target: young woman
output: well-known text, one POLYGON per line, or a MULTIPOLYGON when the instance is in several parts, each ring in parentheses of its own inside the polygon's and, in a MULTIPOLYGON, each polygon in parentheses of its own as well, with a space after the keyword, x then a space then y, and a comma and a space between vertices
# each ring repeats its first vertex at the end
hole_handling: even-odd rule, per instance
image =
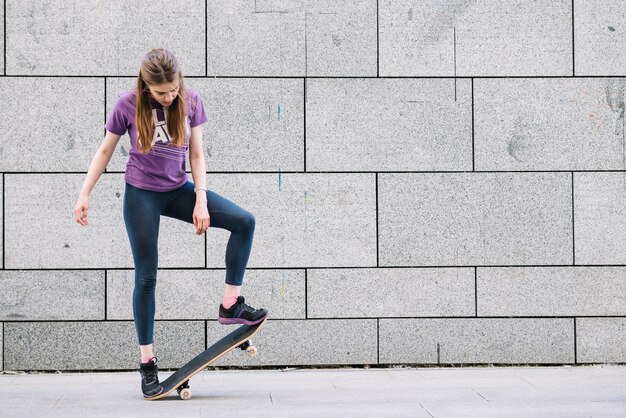
POLYGON ((193 90, 185 89, 183 75, 177 60, 171 52, 165 49, 153 49, 144 56, 137 80, 137 88, 123 93, 118 99, 105 125, 106 134, 103 142, 93 158, 73 212, 76 222, 87 226, 88 197, 108 163, 121 136, 128 132, 130 137, 130 151, 125 173, 125 188, 123 214, 133 256, 135 269, 135 285, 133 295, 133 313, 141 356, 140 371, 142 379, 142 390, 145 397, 157 396, 163 390, 158 379, 157 362, 153 352, 153 336, 157 266, 157 244, 160 216, 175 218, 193 224, 197 235, 202 235, 210 226, 229 230, 231 234, 226 251, 226 274, 223 300, 218 312, 218 322, 224 324, 257 324, 269 314, 266 309, 255 309, 246 304, 240 291, 252 244, 255 222, 253 215, 231 202, 206 188, 206 175, 202 141, 202 124, 208 121, 200 98, 193 90), (185 154, 188 149, 193 183, 188 180, 185 167, 185 154))

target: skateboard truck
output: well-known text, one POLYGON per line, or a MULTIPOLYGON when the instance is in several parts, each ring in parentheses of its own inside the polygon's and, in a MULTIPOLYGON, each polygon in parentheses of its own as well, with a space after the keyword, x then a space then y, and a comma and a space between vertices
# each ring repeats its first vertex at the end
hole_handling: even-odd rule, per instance
POLYGON ((190 399, 192 394, 190 388, 189 384, 189 380, 186 380, 182 385, 177 388, 177 392, 179 396, 182 400, 186 400, 190 399))
POLYGON ((256 357, 257 353, 257 349, 255 346, 251 345, 251 340, 247 340, 237 347, 239 348, 243 351, 250 357, 256 357))

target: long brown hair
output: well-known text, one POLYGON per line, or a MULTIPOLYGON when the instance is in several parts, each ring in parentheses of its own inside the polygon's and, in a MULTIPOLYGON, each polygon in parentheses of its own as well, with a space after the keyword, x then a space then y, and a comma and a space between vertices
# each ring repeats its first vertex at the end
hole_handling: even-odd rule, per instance
POLYGON ((171 143, 179 147, 184 145, 186 131, 184 78, 178 60, 169 50, 162 48, 156 48, 149 51, 143 58, 137 81, 137 92, 135 121, 138 133, 136 147, 144 154, 149 152, 152 146, 152 140, 154 133, 154 125, 150 99, 149 85, 157 85, 179 81, 179 91, 171 106, 169 106, 166 123, 170 134, 172 138, 171 143))

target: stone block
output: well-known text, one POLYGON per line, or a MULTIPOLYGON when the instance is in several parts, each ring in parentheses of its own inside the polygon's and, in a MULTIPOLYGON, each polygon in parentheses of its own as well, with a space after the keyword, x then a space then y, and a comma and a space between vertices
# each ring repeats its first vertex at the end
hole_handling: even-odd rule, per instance
POLYGON ((377 76, 377 64, 377 3, 373 0, 358 0, 350 2, 340 2, 324 0, 314 2, 299 0, 279 1, 275 0, 241 1, 220 0, 208 2, 208 39, 208 75, 257 76, 377 76))
MULTIPOLYGON (((72 214, 85 174, 5 174, 5 268, 17 269, 62 268, 133 268, 133 261, 128 238, 123 219, 123 200, 125 185, 123 174, 103 174, 90 196, 87 227, 76 224, 72 214)), ((195 235, 194 225, 162 216, 159 237, 159 267, 204 267, 204 237, 195 235)))
POLYGON ((474 81, 475 167, 477 171, 578 170, 626 170, 626 152, 624 146, 624 102, 625 78, 538 79, 478 79, 474 81))
POLYGON ((570 318, 535 318, 500 319, 496 318, 458 319, 444 319, 380 319, 380 364, 403 363, 418 364, 532 364, 574 363, 574 320, 570 318))
POLYGON ((475 316, 475 285, 473 268, 403 269, 379 268, 377 269, 309 269, 307 279, 307 296, 308 318, 350 318, 450 316, 475 316))
POLYGON ((7 75, 113 75, 134 76, 138 73, 143 56, 154 46, 167 48, 177 56, 185 75, 204 76, 206 71, 205 40, 206 25, 204 9, 206 2, 199 0, 184 0, 174 3, 164 3, 156 7, 149 1, 127 2, 120 0, 93 3, 77 1, 52 1, 43 3, 35 0, 7 2, 6 17, 7 25, 6 30, 7 42, 6 61, 7 75), (172 36, 172 31, 176 31, 176 36, 172 36))
POLYGON ((572 2, 543 0, 532 2, 521 0, 501 0, 489 2, 458 0, 443 2, 436 0, 419 1, 415 0, 387 0, 379 2, 379 44, 380 76, 571 76, 573 71, 572 58, 572 2))
MULTIPOLYGON (((191 320, 217 319, 219 306, 222 301, 225 271, 221 270, 160 270, 157 277, 156 298, 156 319, 191 320)), ((305 296, 304 271, 292 270, 247 270, 242 293, 248 303, 257 308, 263 307, 269 310, 271 318, 305 319, 305 296)), ((107 272, 107 319, 122 320, 133 320, 132 297, 134 285, 134 270, 112 270, 107 272)))
MULTIPOLYGON (((244 174, 208 175, 207 187, 252 213, 256 219, 255 236, 248 266, 269 268, 303 267, 376 266, 376 217, 375 174, 316 174, 279 173, 275 174, 244 174)), ((207 234, 207 267, 212 268, 225 268, 224 253, 230 233, 224 230, 210 230, 207 234)))
POLYGON ((576 323, 577 355, 577 362, 582 363, 626 363, 626 328, 626 318, 622 317, 617 318, 577 318, 576 323))
MULTIPOLYGON (((0 199, 0 213, 4 214, 4 174, 2 174, 2 181, 0 185, 0 196, 2 196, 2 199, 0 199)), ((5 249, 4 246, 4 232, 0 238, 0 254, 2 255, 2 259, 0 263, 1 268, 4 268, 5 249)), ((4 216, 0 216, 0 230, 4 231, 4 216)))
MULTIPOLYGON (((194 90, 200 95, 208 120, 203 127, 203 148, 206 168, 208 172, 217 171, 302 171, 304 167, 304 114, 303 105, 304 84, 302 80, 294 79, 236 79, 185 79, 186 86, 194 90)), ((135 87, 135 79, 123 78, 108 78, 107 83, 107 116, 109 115, 119 95, 125 91, 135 87)), ((124 134, 107 169, 123 172, 127 163, 130 144, 129 136, 124 134)), ((187 171, 192 170, 187 158, 187 171)))
POLYGON ((626 268, 622 267, 526 267, 484 268, 478 267, 477 272, 477 288, 478 316, 599 316, 626 315, 626 268))
POLYGON ((624 3, 620 0, 614 0, 604 1, 600 4, 592 0, 573 0, 574 18, 575 76, 597 76, 601 75, 610 76, 623 76, 626 72, 626 39, 624 29, 626 25, 626 15, 624 11, 624 3))
MULTIPOLYGON (((278 366, 325 365, 377 364, 377 325, 375 319, 355 320, 274 320, 270 318, 258 334, 251 341, 258 351, 257 357, 251 359, 238 349, 219 359, 214 366, 278 366)), ((217 322, 207 322, 207 340, 209 346, 230 332, 217 322)))
POLYGON ((472 171, 471 81, 447 79, 308 79, 306 92, 307 132, 307 171, 472 171))
POLYGON ((100 320, 104 319, 105 298, 104 271, 78 270, 25 271, 5 270, 0 272, 0 320, 11 321, 46 320, 100 320))
POLYGON ((400 173, 378 175, 379 210, 378 215, 380 258, 380 266, 446 266, 568 264, 572 262, 572 220, 571 173, 400 173))
POLYGON ((102 122, 104 81, 94 78, 55 78, 33 77, 23 78, 9 77, 0 79, 0 91, 13 99, 0 101, 0 112, 3 116, 0 120, 0 130, 3 134, 0 138, 0 171, 6 172, 87 171, 91 160, 102 140, 100 128, 102 122))
POLYGON ((611 173, 607 172, 596 172, 594 173, 574 173, 574 196, 575 260, 576 264, 626 264, 626 173, 622 172, 611 173))
MULTIPOLYGON (((77 370, 137 370, 140 356, 135 329, 132 322, 25 322, 5 323, 5 345, 4 350, 6 370, 77 370)), ((178 368, 204 349, 204 321, 156 321, 155 326, 155 354, 159 359, 159 369, 178 368)))
MULTIPOLYGON (((6 63, 5 62, 5 46, 4 48, 5 40, 5 32, 6 34, 5 25, 5 18, 0 23, 0 56, 2 56, 2 59, 0 59, 0 73, 5 74, 6 63)), ((4 17, 5 15, 5 1, 0 6, 0 11, 4 17)))

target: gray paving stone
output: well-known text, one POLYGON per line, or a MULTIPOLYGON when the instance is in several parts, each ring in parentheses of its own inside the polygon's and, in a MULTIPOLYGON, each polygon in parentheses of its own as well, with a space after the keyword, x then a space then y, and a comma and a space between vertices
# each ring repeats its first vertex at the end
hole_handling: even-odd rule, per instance
POLYGON ((574 173, 574 196, 575 260, 576 264, 626 264, 626 173, 597 173, 574 173))
MULTIPOLYGON (((588 387, 581 386, 578 381, 572 381, 570 375, 569 379, 562 379, 566 376, 548 376, 543 379, 536 379, 530 380, 525 377, 521 380, 527 380, 527 385, 520 385, 514 388, 505 384, 499 387, 494 387, 476 388, 478 393, 490 402, 497 399, 503 402, 518 404, 527 399, 532 399, 539 403, 552 403, 558 405, 572 403, 577 400, 584 399, 590 386, 594 387, 603 388, 602 392, 597 394, 594 398, 595 402, 612 402, 623 398, 623 390, 618 386, 624 378, 614 378, 606 375, 601 378, 590 378, 587 383, 588 387), (552 393, 546 390, 549 383, 559 383, 559 393, 552 393)), ((582 372, 578 379, 582 378, 586 373, 582 372)))
MULTIPOLYGON (((5 323, 4 335, 5 341, 4 354, 5 370, 104 370, 137 369, 140 355, 134 326, 132 322, 102 322, 39 322, 5 323)), ((156 321, 155 326, 155 354, 159 359, 160 369, 176 368, 192 358, 204 348, 204 321, 193 322, 173 321, 162 322, 156 321)))
POLYGON ((304 167, 304 81, 299 79, 209 79, 207 80, 194 80, 194 86, 202 97, 209 120, 206 125, 204 140, 207 171, 302 171, 304 167))
POLYGON ((475 167, 477 171, 547 170, 626 170, 626 149, 624 143, 624 99, 625 83, 624 78, 539 79, 475 79, 474 87, 475 167))
POLYGON ((379 268, 377 269, 309 269, 307 277, 307 298, 308 318, 334 318, 438 316, 475 316, 475 285, 473 268, 390 269, 379 268), (349 301, 349 307, 345 304, 349 301))
POLYGON ((378 215, 380 260, 380 266, 439 266, 536 264, 547 265, 572 263, 572 223, 571 173, 398 173, 400 174, 378 174, 379 211, 378 215))
POLYGON ((485 268, 478 267, 477 272, 477 299, 479 316, 603 316, 626 315, 626 268, 622 267, 531 267, 485 268))
POLYGON ((208 2, 208 53, 208 75, 264 76, 375 76, 377 72, 377 41, 376 0, 360 0, 349 2, 340 2, 325 0, 313 2, 298 0, 283 1, 269 0, 259 0, 255 2, 235 2, 222 0, 208 2), (247 59, 241 59, 242 53, 247 59))
POLYGON ((572 75, 572 2, 543 0, 534 2, 519 0, 503 0, 488 2, 457 0, 448 2, 407 0, 396 1, 387 0, 378 2, 379 20, 380 76, 484 76, 563 76, 572 75))
POLYGON ((3 342, 4 336, 4 323, 1 323, 0 321, 0 326, 2 329, 2 334, 0 337, 0 371, 4 370, 4 345, 3 347, 4 340, 3 342))
POLYGON ((404 363, 433 364, 479 364, 574 363, 574 320, 570 318, 518 318, 514 319, 482 318, 447 319, 381 319, 379 332, 380 344, 380 364, 404 363))
POLYGON ((6 172, 87 171, 89 163, 101 140, 99 127, 102 120, 104 85, 102 80, 94 78, 48 78, 40 77, 18 78, 0 78, 0 90, 6 95, 12 96, 13 100, 0 100, 0 113, 4 115, 0 120, 0 131, 4 132, 0 139, 0 171, 6 172))
POLYGON ((619 418, 623 413, 624 403, 617 402, 609 404, 595 401, 585 402, 561 402, 555 401, 530 403, 530 398, 526 397, 521 402, 497 403, 486 403, 473 408, 465 404, 458 404, 453 401, 436 404, 424 403, 423 407, 427 409, 433 417, 453 417, 462 416, 466 418, 498 417, 517 418, 533 417, 542 418, 548 418, 557 416, 582 418, 587 417, 596 417, 619 418))
POLYGON ((6 60, 7 74, 24 75, 120 75, 130 76, 137 74, 144 54, 156 46, 168 48, 178 56, 185 75, 205 76, 205 35, 204 2, 200 0, 186 0, 174 3, 164 3, 154 8, 149 0, 129 3, 119 0, 97 3, 54 1, 43 3, 33 0, 7 2, 6 16, 7 24, 7 43, 6 60), (176 31, 177 35, 172 37, 172 31, 176 31))
MULTIPOLYGON (((203 129, 203 140, 206 171, 302 171, 304 167, 304 115, 303 106, 304 84, 302 80, 294 79, 186 79, 186 86, 195 90, 201 97, 208 119, 203 129)), ((134 87, 135 79, 125 78, 108 78, 107 83, 107 114, 108 116, 119 94, 134 87)), ((109 170, 124 171, 128 159, 129 139, 127 134, 120 141, 109 166, 109 170)), ((186 169, 190 172, 190 166, 187 161, 186 169)))
MULTIPOLYGON (((85 176, 84 174, 5 174, 5 268, 17 269, 46 268, 133 268, 133 262, 122 213, 124 189, 123 174, 103 174, 90 197, 88 218, 89 226, 83 227, 74 221, 72 212, 85 176)), ((204 267, 204 239, 195 235, 193 225, 163 217, 161 221, 159 240, 159 267, 204 267)))
MULTIPOLYGON (((255 237, 248 266, 277 268, 294 267, 355 267, 376 265, 376 217, 375 174, 319 174, 280 173, 276 174, 244 174, 208 175, 207 187, 252 213, 256 219, 255 237)), ((224 268, 224 253, 229 235, 227 231, 215 229, 207 233, 207 267, 212 268, 224 268)))
POLYGON ((242 410, 254 410, 254 417, 386 417, 390 416, 413 417, 490 417, 551 418, 561 416, 581 418, 585 417, 622 418, 626 405, 623 394, 625 378, 613 379, 611 371, 625 366, 602 366, 596 379, 587 379, 590 366, 580 367, 541 367, 409 368, 270 370, 205 371, 193 377, 191 384, 193 399, 189 402, 180 402, 174 395, 161 402, 142 402, 137 372, 115 373, 81 373, 0 375, 0 409, 7 416, 43 415, 47 417, 89 416, 104 417, 135 417, 139 415, 174 416, 206 416, 239 417, 242 410))
MULTIPOLYGON (((180 320, 217 319, 219 305, 222 301, 225 271, 201 270, 159 270, 156 291, 156 319, 175 319, 180 320)), ((251 305, 258 308, 263 307, 269 310, 272 318, 305 319, 305 271, 289 270, 247 270, 241 293, 251 305)), ((132 296, 134 285, 134 270, 113 270, 107 272, 107 319, 133 319, 132 304, 132 296)))
POLYGON ((626 39, 624 29, 626 25, 626 15, 623 11, 624 7, 623 0, 611 0, 602 2, 600 7, 594 0, 574 0, 574 19, 575 75, 579 76, 588 75, 626 75, 626 39))
MULTIPOLYGON (((377 324, 375 319, 295 320, 274 320, 270 318, 261 331, 251 340, 258 351, 258 356, 252 359, 237 349, 215 362, 214 366, 287 366, 310 365, 377 364, 377 324)), ((209 346, 233 330, 216 322, 207 322, 207 341, 209 346)))
POLYGON ((576 325, 577 353, 577 362, 582 363, 626 363, 626 327, 626 317, 620 317, 618 318, 576 318, 576 325))
POLYGON ((433 170, 456 171, 472 170, 471 80, 432 79, 308 79, 306 91, 307 108, 307 171, 426 171, 433 170))
POLYGON ((13 321, 42 320, 104 320, 105 291, 104 284, 104 271, 72 271, 54 270, 52 271, 0 271, 0 320, 13 321))

